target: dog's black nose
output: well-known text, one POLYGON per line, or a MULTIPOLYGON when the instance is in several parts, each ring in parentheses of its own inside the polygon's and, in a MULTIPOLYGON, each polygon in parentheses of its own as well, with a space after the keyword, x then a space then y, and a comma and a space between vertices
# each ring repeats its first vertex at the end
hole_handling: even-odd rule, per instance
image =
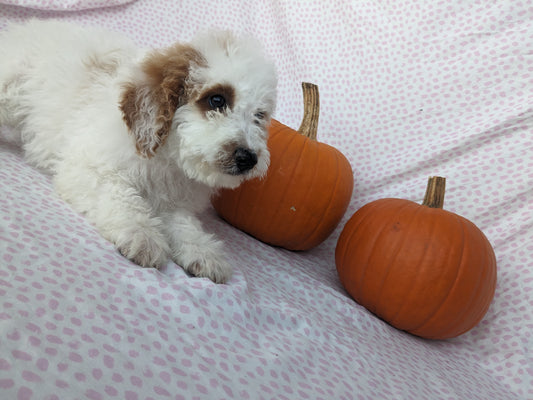
POLYGON ((245 148, 240 147, 235 150, 234 155, 235 164, 239 172, 239 173, 243 173, 253 168, 257 163, 257 155, 253 152, 245 148))

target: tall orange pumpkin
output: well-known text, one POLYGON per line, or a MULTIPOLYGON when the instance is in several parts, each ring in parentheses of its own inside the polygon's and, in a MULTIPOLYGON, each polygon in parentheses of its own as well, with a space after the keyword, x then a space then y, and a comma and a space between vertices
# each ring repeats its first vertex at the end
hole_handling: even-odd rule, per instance
POLYGON ((445 178, 430 178, 423 205, 400 199, 382 199, 369 203, 357 211, 346 224, 339 238, 335 254, 338 273, 343 286, 356 301, 381 318, 397 328, 425 338, 440 339, 455 337, 473 328, 483 317, 487 311, 494 295, 496 283, 496 261, 493 249, 484 234, 471 222, 463 217, 442 209, 444 196, 445 178))
POLYGON ((298 132, 273 119, 269 132, 268 144, 271 155, 270 165, 265 178, 250 180, 233 190, 221 190, 212 200, 212 204, 222 218, 234 226, 264 242, 291 250, 306 250, 316 246, 327 238, 339 223, 346 210, 350 200, 353 188, 353 175, 351 167, 344 155, 333 147, 316 140, 319 111, 318 89, 316 85, 303 82, 304 106, 304 117, 298 132))

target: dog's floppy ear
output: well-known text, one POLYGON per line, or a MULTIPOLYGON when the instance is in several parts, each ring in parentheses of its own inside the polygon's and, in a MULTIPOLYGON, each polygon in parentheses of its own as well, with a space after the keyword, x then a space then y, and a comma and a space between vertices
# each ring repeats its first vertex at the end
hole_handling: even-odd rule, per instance
POLYGON ((150 53, 140 66, 141 70, 137 77, 124 86, 120 103, 120 108, 123 114, 123 118, 135 140, 137 151, 143 157, 152 157, 159 146, 163 145, 168 135, 172 124, 172 120, 176 109, 187 102, 186 81, 192 64, 201 66, 204 62, 200 53, 190 46, 182 45, 176 45, 167 49, 150 53))

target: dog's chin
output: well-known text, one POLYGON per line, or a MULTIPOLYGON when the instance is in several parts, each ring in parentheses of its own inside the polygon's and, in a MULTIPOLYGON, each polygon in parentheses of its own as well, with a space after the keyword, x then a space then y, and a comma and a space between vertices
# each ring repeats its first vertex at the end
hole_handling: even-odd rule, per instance
POLYGON ((214 179, 211 186, 217 188, 234 189, 241 185, 245 181, 257 178, 261 178, 265 174, 253 170, 242 173, 233 171, 223 171, 219 173, 219 176, 214 179))
POLYGON ((216 181, 215 185, 212 187, 219 188, 230 189, 234 189, 240 186, 245 180, 243 177, 229 174, 227 174, 222 177, 219 177, 216 181))
POLYGON ((233 189, 237 187, 247 180, 263 177, 266 173, 266 168, 254 168, 248 171, 243 172, 239 172, 235 169, 227 168, 217 168, 215 167, 211 168, 185 168, 184 170, 189 178, 193 180, 208 186, 214 189, 233 189))

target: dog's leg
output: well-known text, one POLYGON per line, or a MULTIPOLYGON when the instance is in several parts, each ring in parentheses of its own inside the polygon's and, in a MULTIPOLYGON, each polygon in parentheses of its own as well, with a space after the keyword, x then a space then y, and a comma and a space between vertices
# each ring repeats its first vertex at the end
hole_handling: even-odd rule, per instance
POLYGON ((232 269, 231 265, 225 260, 222 242, 216 239, 214 235, 205 232, 202 227, 200 221, 193 215, 186 210, 180 210, 171 214, 169 213, 162 216, 162 218, 165 222, 165 231, 170 239, 171 251, 171 255, 174 261, 186 271, 195 276, 200 277, 206 277, 217 283, 224 283, 231 277, 232 269))
POLYGON ((119 251, 127 258, 144 267, 160 267, 170 260, 170 250, 167 240, 162 231, 163 224, 159 218, 155 217, 149 204, 130 184, 113 174, 104 175, 97 173, 90 169, 69 168, 63 163, 54 178, 56 189, 60 196, 72 205, 75 210, 85 215, 90 222, 96 227, 102 236, 114 244, 119 251))

